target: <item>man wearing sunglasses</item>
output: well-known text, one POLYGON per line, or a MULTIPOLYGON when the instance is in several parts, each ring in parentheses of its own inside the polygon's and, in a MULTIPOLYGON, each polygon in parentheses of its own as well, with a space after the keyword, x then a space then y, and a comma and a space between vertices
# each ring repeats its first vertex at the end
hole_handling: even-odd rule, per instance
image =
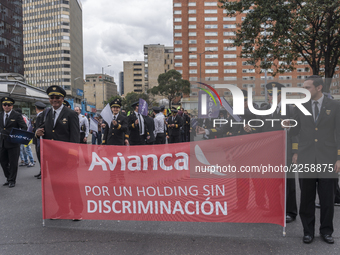
MULTIPOLYGON (((48 172, 51 177, 51 183, 55 199, 59 207, 56 213, 50 219, 61 219, 70 218, 74 220, 80 220, 83 207, 79 187, 72 182, 67 181, 70 180, 78 180, 77 170, 79 159, 76 151, 66 150, 64 151, 56 151, 55 156, 42 163, 48 165, 60 165, 59 171, 50 171, 48 172), (72 216, 70 212, 70 208, 74 212, 72 216)), ((37 137, 41 136, 45 139, 75 143, 79 143, 80 132, 78 116, 76 112, 63 105, 64 98, 66 94, 65 90, 61 87, 54 85, 48 88, 46 92, 49 97, 49 100, 52 107, 47 112, 44 124, 39 127, 36 132, 37 137)))
POLYGON ((13 98, 7 97, 3 97, 1 100, 3 110, 0 114, 0 161, 6 178, 6 182, 2 185, 11 188, 15 187, 17 173, 18 167, 18 162, 20 151, 20 143, 13 143, 7 140, 12 128, 27 130, 27 126, 21 114, 13 110, 13 106, 15 102, 13 98))

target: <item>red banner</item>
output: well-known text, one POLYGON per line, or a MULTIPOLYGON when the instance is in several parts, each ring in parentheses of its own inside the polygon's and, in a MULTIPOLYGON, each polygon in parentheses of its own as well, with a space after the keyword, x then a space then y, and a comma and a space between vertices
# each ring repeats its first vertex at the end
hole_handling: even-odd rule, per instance
POLYGON ((42 139, 41 146, 43 209, 43 219, 52 219, 131 220, 152 221, 228 222, 272 223, 284 226, 285 177, 283 172, 277 172, 275 177, 265 178, 269 168, 285 164, 285 133, 281 131, 186 143, 161 145, 129 146, 118 146, 75 144, 42 139), (261 165, 262 172, 254 172, 261 165), (250 165, 254 161, 257 167, 250 165))

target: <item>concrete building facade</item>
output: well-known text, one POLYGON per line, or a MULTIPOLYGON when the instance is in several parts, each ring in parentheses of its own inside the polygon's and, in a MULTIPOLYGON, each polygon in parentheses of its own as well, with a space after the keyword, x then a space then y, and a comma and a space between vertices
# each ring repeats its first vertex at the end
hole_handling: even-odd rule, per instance
POLYGON ((7 0, 0 0, 0 73, 16 73, 24 75, 23 42, 23 29, 22 6, 22 0, 13 1, 7 0))
POLYGON ((25 77, 28 83, 44 89, 51 85, 56 85, 63 86, 67 93, 67 96, 72 98, 79 104, 83 97, 83 49, 82 8, 80 0, 37 0, 33 1, 27 0, 23 0, 23 7, 24 33, 24 47, 25 77))
POLYGON ((124 94, 124 72, 119 72, 119 94, 122 95, 124 94))
POLYGON ((173 51, 173 47, 170 47, 158 44, 152 44, 148 45, 144 45, 144 61, 124 61, 124 95, 130 92, 143 93, 154 86, 158 86, 158 76, 174 68, 173 51))
POLYGON ((92 105, 95 105, 97 110, 102 110, 104 106, 105 108, 104 101, 106 101, 106 102, 113 96, 114 96, 118 95, 117 86, 115 82, 113 77, 105 74, 87 74, 85 79, 84 90, 84 98, 86 98, 87 102, 92 105))

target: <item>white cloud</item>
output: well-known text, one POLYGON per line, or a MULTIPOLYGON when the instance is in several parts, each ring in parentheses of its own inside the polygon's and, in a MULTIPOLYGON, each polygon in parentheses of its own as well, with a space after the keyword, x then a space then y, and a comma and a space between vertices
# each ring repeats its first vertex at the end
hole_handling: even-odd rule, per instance
POLYGON ((83 11, 84 53, 84 62, 85 74, 94 73, 101 73, 103 66, 105 69, 105 73, 114 75, 116 83, 118 84, 118 73, 123 71, 123 61, 143 60, 143 45, 148 44, 162 44, 168 46, 173 45, 172 10, 172 0, 92 0, 82 0, 83 11), (107 69, 107 65, 112 65, 107 69))

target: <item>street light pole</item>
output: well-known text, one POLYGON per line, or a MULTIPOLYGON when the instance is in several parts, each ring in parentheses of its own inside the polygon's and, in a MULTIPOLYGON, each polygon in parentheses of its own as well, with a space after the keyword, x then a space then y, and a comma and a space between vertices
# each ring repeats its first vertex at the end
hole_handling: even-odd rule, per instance
MULTIPOLYGON (((105 106, 104 103, 104 67, 102 67, 102 78, 103 92, 103 110, 105 106)), ((108 65, 105 67, 109 67, 112 65, 108 65)))

